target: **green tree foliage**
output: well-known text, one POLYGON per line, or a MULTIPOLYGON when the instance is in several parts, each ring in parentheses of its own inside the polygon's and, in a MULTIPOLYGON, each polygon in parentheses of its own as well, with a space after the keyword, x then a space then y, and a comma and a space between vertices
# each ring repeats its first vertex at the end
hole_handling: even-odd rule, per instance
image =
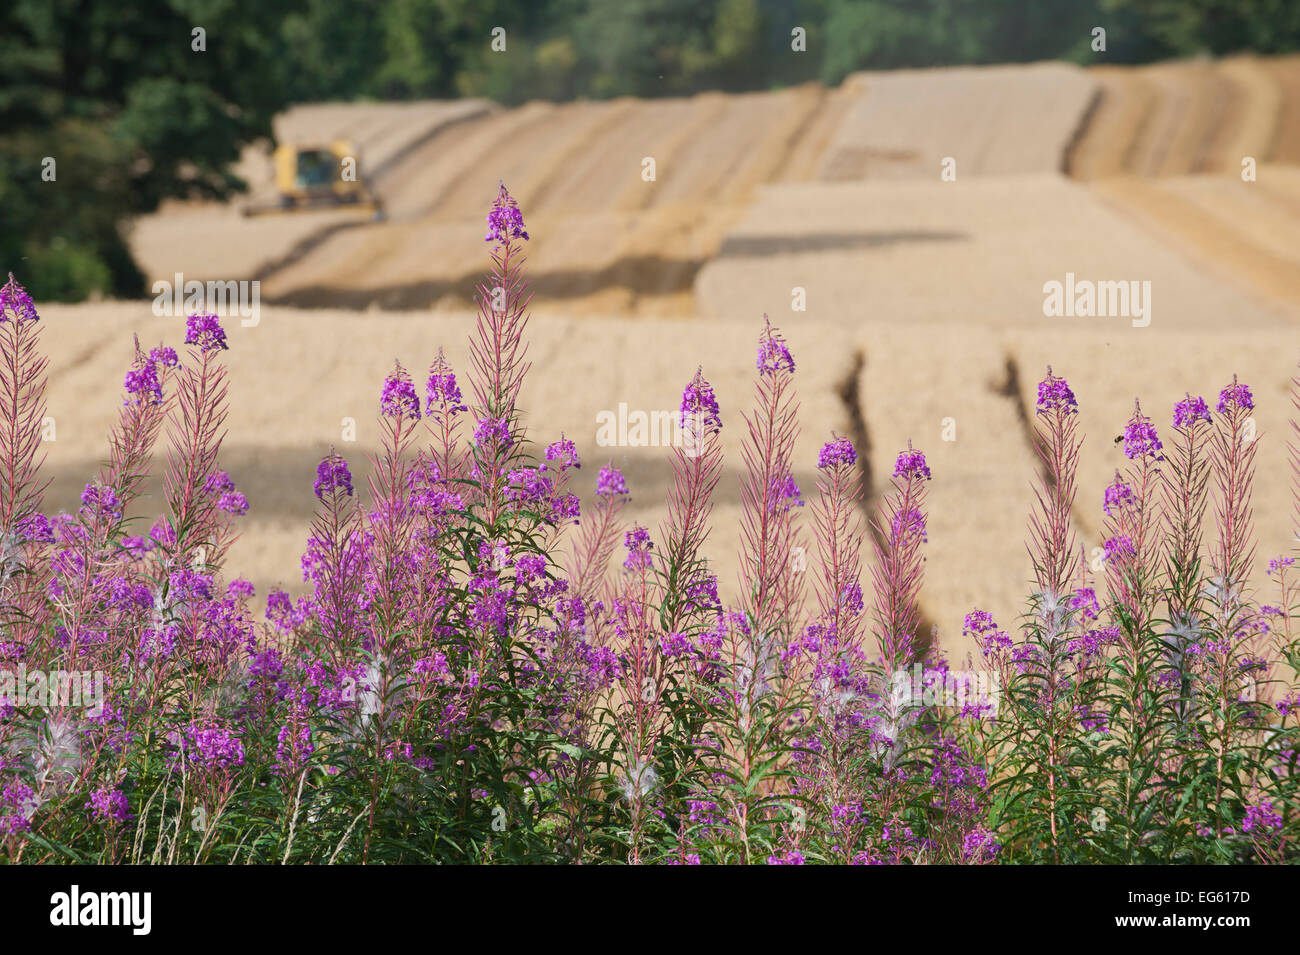
POLYGON ((1296 50, 1300 45, 1300 6, 1292 0, 1102 0, 1102 8, 1108 12, 1130 16, 1138 33, 1179 54, 1206 52, 1220 54, 1251 50, 1261 53, 1282 53, 1296 50))
POLYGON ((122 240, 121 227, 131 216, 153 210, 166 197, 224 197, 243 185, 229 169, 243 143, 270 134, 271 116, 285 104, 282 21, 298 4, 284 0, 159 0, 143 6, 86 0, 14 0, 0 35, 0 172, 0 255, 7 268, 23 272, 34 293, 50 298, 80 298, 93 293, 140 295, 143 283, 122 240), (193 31, 203 29, 201 45, 193 31))

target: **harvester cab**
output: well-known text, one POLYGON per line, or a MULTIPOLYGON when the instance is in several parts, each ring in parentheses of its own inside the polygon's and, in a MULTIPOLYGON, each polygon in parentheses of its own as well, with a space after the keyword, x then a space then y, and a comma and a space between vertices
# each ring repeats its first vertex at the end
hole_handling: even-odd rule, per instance
POLYGON ((371 212, 377 221, 384 218, 382 202, 371 190, 362 175, 359 153, 348 140, 335 140, 326 144, 290 143, 279 146, 275 151, 273 160, 278 198, 273 204, 249 205, 244 208, 245 215, 296 211, 314 208, 351 206, 371 212))

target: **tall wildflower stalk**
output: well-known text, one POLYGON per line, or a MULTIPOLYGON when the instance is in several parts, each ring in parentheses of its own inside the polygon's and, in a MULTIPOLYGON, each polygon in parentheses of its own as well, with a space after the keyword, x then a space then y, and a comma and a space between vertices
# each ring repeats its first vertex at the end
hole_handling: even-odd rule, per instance
POLYGON ((822 448, 819 455, 818 497, 813 506, 814 525, 818 552, 818 568, 814 585, 816 592, 820 619, 835 636, 835 640, 843 653, 853 656, 860 654, 862 600, 860 574, 860 557, 864 539, 864 530, 861 514, 862 488, 855 450, 847 438, 837 437, 822 448))
POLYGON ((368 636, 358 594, 362 578, 364 558, 363 532, 360 514, 356 504, 352 476, 346 461, 332 448, 318 466, 313 491, 319 502, 312 525, 306 573, 315 585, 315 605, 320 621, 319 646, 336 668, 344 666, 345 653, 368 636))
POLYGON ((1157 764, 1151 757, 1160 751, 1167 715, 1161 712, 1166 694, 1155 684, 1162 663, 1161 644, 1152 627, 1155 605, 1160 593, 1162 566, 1159 501, 1165 463, 1163 445, 1154 426, 1135 399, 1134 410, 1123 430, 1123 452, 1129 463, 1125 477, 1119 475, 1106 490, 1103 505, 1106 516, 1104 551, 1116 645, 1100 700, 1089 693, 1076 705, 1090 722, 1102 699, 1111 716, 1105 728, 1118 744, 1111 754, 1123 751, 1125 758, 1103 779, 1090 781, 1097 803, 1106 798, 1117 811, 1107 833, 1122 860, 1132 862, 1152 798, 1157 764))
POLYGON ((478 286, 478 317, 474 336, 470 342, 477 423, 475 429, 475 464, 479 471, 489 525, 494 525, 502 512, 505 471, 523 434, 517 413, 518 394, 529 367, 525 357, 527 348, 523 338, 528 319, 527 309, 531 298, 523 276, 524 257, 521 242, 529 239, 518 205, 502 183, 489 215, 486 241, 494 243, 491 255, 492 268, 487 279, 478 286))
POLYGON ((1066 379, 1054 375, 1049 366, 1045 378, 1037 384, 1035 446, 1042 468, 1035 485, 1035 506, 1029 521, 1029 550, 1034 570, 1034 589, 1024 630, 1026 639, 1011 653, 1016 673, 1003 699, 1018 711, 1024 722, 1015 730, 1025 738, 1019 746, 1002 742, 1004 764, 998 773, 1015 795, 1008 797, 1034 806, 1034 813, 1022 808, 1016 816, 1024 821, 1040 813, 1046 822, 1032 838, 1036 854, 1041 846, 1048 861, 1061 863, 1063 847, 1074 841, 1076 781, 1069 768, 1070 724, 1078 718, 1070 698, 1074 684, 1068 672, 1069 634, 1080 615, 1074 606, 1070 584, 1077 572, 1073 516, 1077 467, 1082 441, 1077 429, 1078 402, 1066 379))
POLYGON ((1218 534, 1210 550, 1211 598, 1219 618, 1220 633, 1231 632, 1246 604, 1244 591, 1254 557, 1251 504, 1256 446, 1253 426, 1247 425, 1254 403, 1250 388, 1233 378, 1233 382, 1221 391, 1216 409, 1218 414, 1211 444, 1211 466, 1215 490, 1214 509, 1218 534))
POLYGON ((908 449, 899 453, 892 476, 892 488, 882 499, 873 537, 876 559, 872 570, 877 626, 877 646, 886 674, 910 665, 916 649, 916 629, 920 618, 919 595, 923 577, 922 545, 927 541, 925 502, 927 483, 932 477, 923 452, 913 449, 909 441, 908 449))
POLYGON ((610 463, 602 468, 597 479, 594 515, 580 525, 577 541, 573 544, 569 558, 567 570, 573 593, 588 604, 594 604, 604 591, 609 562, 617 545, 621 530, 620 515, 630 495, 624 475, 610 463))
POLYGON ((702 375, 702 368, 685 388, 678 422, 684 436, 683 444, 673 447, 673 481, 668 498, 668 519, 661 532, 664 542, 665 600, 661 624, 669 632, 679 631, 693 610, 712 609, 717 604, 716 579, 710 575, 700 552, 708 533, 713 494, 721 474, 722 456, 720 437, 721 423, 714 403, 710 405, 711 388, 702 375))
POLYGON ((1144 415, 1136 401, 1134 411, 1123 431, 1123 451, 1129 462, 1127 480, 1118 476, 1106 492, 1106 566, 1110 580, 1113 601, 1124 608, 1130 634, 1140 634, 1149 624, 1159 583, 1157 576, 1161 562, 1161 540, 1159 536, 1159 493, 1161 486, 1161 469, 1164 461, 1163 446, 1150 419, 1144 415))
POLYGON ((398 361, 385 381, 379 402, 381 449, 373 458, 369 485, 372 507, 369 525, 374 538, 372 564, 377 615, 372 651, 384 657, 398 649, 392 645, 407 628, 404 618, 403 597, 410 585, 409 545, 416 515, 408 500, 409 458, 422 431, 418 426, 421 416, 420 401, 410 377, 398 361))
POLYGON ((1054 376, 1049 366, 1046 377, 1038 384, 1034 446, 1044 469, 1034 487, 1036 506, 1029 525, 1030 551, 1043 624, 1052 636, 1057 635, 1066 616, 1062 600, 1075 573, 1073 509, 1076 492, 1076 474, 1082 439, 1077 430, 1077 402, 1065 379, 1054 376))
POLYGON ((39 479, 41 432, 45 411, 46 359, 39 349, 40 319, 31 297, 10 272, 8 281, 0 290, 0 484, 0 578, 3 582, 0 610, 14 642, 25 645, 36 638, 44 616, 42 561, 38 559, 41 535, 33 533, 31 521, 38 513, 47 483, 39 479))
MULTIPOLYGON (((800 602, 795 575, 791 573, 790 556, 796 541, 791 509, 804 503, 792 472, 793 446, 798 434, 798 404, 793 391, 794 361, 781 335, 764 315, 765 326, 759 342, 757 364, 759 374, 755 387, 755 409, 744 417, 748 429, 741 456, 746 470, 741 483, 742 519, 741 578, 744 606, 758 641, 788 640, 800 602)), ((759 650, 764 654, 772 652, 772 646, 759 650)))
POLYGON ((795 634, 802 605, 802 575, 795 572, 790 558, 798 539, 791 509, 805 504, 793 475, 793 447, 798 434, 798 403, 792 386, 796 363, 782 336, 765 314, 757 350, 754 410, 744 415, 747 431, 742 447, 740 584, 742 609, 718 620, 722 634, 722 669, 719 690, 710 701, 711 764, 719 778, 726 780, 717 803, 727 829, 739 843, 737 861, 749 863, 766 851, 781 803, 780 781, 786 770, 787 744, 781 737, 781 724, 798 701, 799 689, 783 659, 795 634))
POLYGON ((1213 502, 1217 534, 1209 550, 1210 579, 1207 588, 1212 618, 1197 648, 1203 687, 1215 704, 1208 714, 1209 732, 1217 742, 1215 760, 1215 805, 1222 803, 1226 788, 1235 788, 1233 779, 1225 778, 1238 770, 1234 740, 1240 721, 1249 716, 1241 705, 1241 653, 1246 647, 1253 608, 1247 589, 1254 553, 1252 499, 1256 443, 1251 413, 1255 407, 1251 388, 1234 378, 1219 394, 1210 451, 1211 469, 1214 485, 1213 502))
POLYGON ((459 444, 461 418, 469 410, 465 404, 453 370, 446 358, 443 349, 439 348, 436 358, 430 368, 426 384, 426 424, 433 438, 431 458, 438 471, 438 478, 447 484, 463 477, 464 465, 464 453, 459 444))
POLYGON ((170 411, 168 468, 164 480, 164 495, 168 504, 170 523, 159 546, 166 555, 167 570, 179 569, 196 560, 200 566, 220 565, 222 556, 217 535, 217 498, 212 485, 227 412, 227 374, 218 354, 229 347, 216 315, 189 315, 185 343, 190 346, 189 358, 180 371, 176 399, 170 411))
POLYGON ((1292 412, 1289 424, 1289 435, 1287 445, 1292 494, 1293 541, 1292 550, 1300 550, 1300 362, 1297 362, 1297 372, 1292 376, 1290 393, 1292 412))
POLYGON ((161 345, 144 354, 136 338, 134 358, 124 380, 126 395, 117 421, 109 435, 109 460, 101 467, 98 481, 85 485, 76 531, 69 524, 64 530, 64 537, 70 536, 60 562, 65 571, 59 575, 54 603, 70 644, 71 655, 76 656, 84 630, 103 625, 98 605, 102 601, 105 576, 113 577, 122 555, 111 543, 124 531, 126 510, 139 493, 151 465, 151 455, 159 433, 168 415, 164 391, 179 363, 175 350, 161 345))
POLYGON ((1186 673, 1185 655, 1189 647, 1198 640, 1201 632, 1205 574, 1202 556, 1202 530, 1208 499, 1210 465, 1206 452, 1212 429, 1210 412, 1203 398, 1188 394, 1174 406, 1173 421, 1174 434, 1167 460, 1163 485, 1165 505, 1166 599, 1168 629, 1164 637, 1166 655, 1178 681, 1180 699, 1190 691, 1186 673))

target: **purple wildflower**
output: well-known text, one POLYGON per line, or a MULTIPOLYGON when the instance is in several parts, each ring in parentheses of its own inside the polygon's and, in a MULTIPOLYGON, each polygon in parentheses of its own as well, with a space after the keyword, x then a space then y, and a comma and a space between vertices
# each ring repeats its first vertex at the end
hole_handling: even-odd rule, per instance
POLYGON ((53 526, 48 517, 42 513, 36 512, 17 522, 15 529, 16 538, 20 542, 30 542, 53 543, 55 539, 53 526))
POLYGON ((1081 610, 1083 619, 1088 620, 1096 619, 1100 613, 1100 606, 1094 589, 1089 587, 1081 587, 1076 589, 1068 604, 1070 610, 1081 610))
POLYGON ((236 486, 233 480, 227 472, 223 471, 214 471, 205 481, 203 489, 205 494, 233 491, 236 486))
POLYGON ((442 350, 440 348, 438 356, 430 370, 426 385, 427 413, 431 416, 441 413, 440 409, 445 408, 448 418, 468 410, 463 401, 463 395, 456 382, 455 375, 445 360, 442 350))
POLYGON ((1076 708, 1080 729, 1087 733, 1098 733, 1104 735, 1109 735, 1109 718, 1107 714, 1100 712, 1092 712, 1082 705, 1076 708))
POLYGON ((179 366, 179 361, 176 351, 169 347, 159 346, 154 348, 149 352, 147 360, 151 363, 156 364, 160 364, 166 368, 175 368, 179 366))
POLYGON ((310 614, 305 600, 300 600, 296 607, 288 593, 282 590, 274 589, 268 595, 265 615, 267 620, 273 623, 282 632, 290 632, 305 622, 310 614))
POLYGON ((314 752, 315 748, 311 741, 310 727, 302 726, 295 731, 286 723, 280 729, 277 736, 276 759, 276 769, 281 773, 292 773, 303 766, 314 752))
POLYGON ((1108 562, 1126 559, 1135 555, 1136 551, 1132 539, 1124 535, 1119 535, 1103 541, 1104 559, 1108 562))
POLYGON ((1124 453, 1130 459, 1151 456, 1158 460, 1163 460, 1163 456, 1158 453, 1162 448, 1162 444, 1150 419, 1142 415, 1136 405, 1134 414, 1125 427, 1123 435, 1124 453))
POLYGON ((757 357, 757 369, 761 375, 772 375, 779 371, 794 372, 795 368, 794 360, 780 332, 773 327, 765 313, 765 328, 759 342, 757 357))
POLYGON ((570 468, 581 469, 579 457, 575 444, 570 440, 566 439, 562 434, 560 439, 547 447, 545 451, 545 460, 550 461, 559 461, 559 468, 561 472, 570 468))
POLYGON ((1270 576, 1278 572, 1294 565, 1296 558, 1292 557, 1278 557, 1270 559, 1267 572, 1270 576))
POLYGON ((12 272, 10 272, 8 281, 0 290, 0 323, 6 322, 11 315, 19 324, 25 321, 39 321, 39 316, 35 308, 33 300, 22 285, 18 284, 12 272))
POLYGON ((204 353, 216 350, 228 349, 225 333, 221 326, 219 318, 216 314, 201 314, 188 316, 185 344, 197 346, 204 353))
POLYGON ((192 723, 184 732, 188 746, 188 761, 205 769, 220 769, 243 765, 245 756, 242 741, 228 730, 221 727, 200 727, 192 723))
POLYGON ((113 488, 94 484, 87 484, 81 495, 81 503, 85 509, 96 515, 110 518, 120 516, 120 503, 113 488))
POLYGON ((1136 498, 1132 489, 1128 484, 1124 482, 1117 471, 1114 482, 1105 489, 1103 507, 1103 511, 1109 516, 1113 516, 1112 507, 1120 509, 1131 507, 1136 503, 1136 498))
POLYGON ((1277 831, 1283 829, 1283 820, 1281 816, 1274 808, 1271 800, 1261 800, 1260 802, 1248 805, 1241 827, 1243 832, 1253 832, 1259 829, 1265 836, 1273 834, 1268 830, 1277 831))
POLYGON ((30 786, 15 780, 0 790, 0 836, 27 831, 31 829, 31 815, 39 804, 34 791, 30 786))
POLYGON ((1044 414, 1056 411, 1066 414, 1077 413, 1078 405, 1074 394, 1065 379, 1054 376, 1049 365, 1046 377, 1038 383, 1038 393, 1036 409, 1037 413, 1044 414))
POLYGON ((326 493, 340 490, 350 496, 354 493, 351 475, 346 460, 332 452, 322 459, 317 468, 317 476, 313 486, 315 495, 321 500, 326 493))
POLYGON ((1234 375, 1233 382, 1221 391, 1216 410, 1220 413, 1226 413, 1233 408, 1239 408, 1245 410, 1250 410, 1254 409, 1253 397, 1249 386, 1239 383, 1234 375))
POLYGON ((642 526, 638 525, 625 534, 625 543, 628 553, 623 565, 628 570, 650 569, 652 565, 652 556, 650 552, 653 548, 653 544, 650 539, 648 530, 642 526))
POLYGON ((853 465, 856 461, 856 452, 848 438, 838 438, 825 444, 819 453, 818 468, 824 470, 834 468, 841 465, 853 465))
POLYGON ((474 432, 474 443, 480 447, 494 445, 504 448, 509 448, 513 444, 513 440, 508 423, 504 418, 485 418, 477 421, 474 432))
POLYGON ((918 536, 922 542, 928 542, 925 518, 923 513, 919 509, 911 508, 905 513, 899 512, 894 515, 892 521, 892 541, 898 542, 918 536))
POLYGON ((1199 420, 1209 422, 1211 418, 1209 410, 1203 397, 1193 397, 1189 394, 1174 405, 1173 425, 1175 429, 1190 425, 1199 420))
POLYGON ((125 794, 115 789, 101 788, 91 793, 90 801, 86 803, 84 808, 91 809, 94 818, 116 824, 126 822, 135 817, 130 813, 129 801, 125 794))
POLYGON ((688 418, 693 424, 715 432, 721 429, 720 409, 712 387, 702 375, 702 368, 697 368, 697 372, 683 391, 680 409, 680 427, 686 429, 688 418))
POLYGON ((660 640, 660 653, 666 658, 671 658, 689 655, 695 651, 695 646, 687 636, 673 631, 660 640))
POLYGON ((227 491, 220 496, 217 505, 218 509, 236 516, 243 516, 247 514, 250 505, 245 495, 237 491, 227 491))
POLYGON ((152 361, 147 361, 138 367, 128 370, 124 380, 124 390, 131 396, 124 403, 129 405, 136 402, 161 403, 163 395, 156 364, 152 361))
POLYGON ((541 468, 522 468, 511 471, 508 476, 509 484, 507 491, 507 499, 530 510, 537 509, 551 498, 554 490, 552 481, 541 468))
POLYGON ((769 856, 767 861, 769 865, 801 865, 805 864, 805 858, 802 853, 797 850, 791 850, 781 855, 774 854, 769 856))
POLYGON ((899 453, 893 474, 896 478, 900 477, 905 480, 915 477, 923 477, 928 481, 932 477, 930 469, 927 464, 924 453, 918 450, 913 450, 909 443, 909 449, 899 453))
POLYGON ((512 239, 530 240, 530 236, 525 230, 521 212, 516 201, 510 195, 502 181, 499 185, 499 192, 487 217, 488 230, 484 241, 508 244, 512 239))
POLYGON ((629 494, 628 488, 623 474, 617 469, 611 466, 605 466, 600 471, 597 482, 596 493, 601 496, 610 497, 616 496, 625 497, 629 494))
POLYGON ((962 860, 968 863, 992 862, 1002 847, 994 839, 993 833, 982 827, 976 827, 966 834, 963 841, 962 860))
POLYGON ((190 569, 184 569, 170 573, 168 578, 171 595, 179 601, 196 600, 206 601, 211 599, 212 576, 199 573, 190 569))
POLYGON ((419 420, 421 416, 420 403, 413 384, 400 363, 396 363, 394 371, 385 379, 381 395, 380 406, 381 414, 399 419, 408 418, 412 420, 419 420))
POLYGON ((792 475, 788 475, 782 480, 773 480, 770 490, 769 505, 769 513, 788 512, 792 507, 805 505, 799 488, 792 475))
POLYGON ((249 599, 255 596, 255 590, 254 586, 250 581, 240 578, 236 578, 231 580, 227 587, 227 594, 238 599, 249 599))
POLYGON ((858 614, 864 609, 864 603, 861 584, 856 581, 851 581, 844 584, 839 591, 837 605, 851 614, 858 614))

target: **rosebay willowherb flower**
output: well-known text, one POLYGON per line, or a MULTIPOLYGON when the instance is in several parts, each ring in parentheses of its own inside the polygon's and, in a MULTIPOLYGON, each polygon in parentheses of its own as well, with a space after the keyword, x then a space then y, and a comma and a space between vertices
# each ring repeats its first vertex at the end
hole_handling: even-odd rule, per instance
MULTIPOLYGON (((896 454, 885 489, 867 486, 866 449, 837 434, 804 448, 791 346, 766 317, 758 333, 752 400, 742 415, 739 527, 724 529, 722 404, 729 392, 686 367, 665 510, 654 529, 629 509, 629 482, 611 460, 587 484, 581 458, 588 435, 537 434, 517 404, 528 367, 524 213, 502 185, 487 214, 488 261, 462 381, 436 342, 404 367, 434 359, 418 384, 397 363, 376 389, 378 438, 363 475, 333 449, 304 461, 294 491, 313 514, 299 567, 262 599, 229 562, 235 520, 249 503, 219 458, 227 421, 226 335, 215 315, 189 316, 183 348, 130 346, 104 465, 77 482, 66 514, 46 514, 40 447, 46 372, 37 306, 11 275, 0 298, 0 862, 145 863, 629 862, 634 863, 1226 863, 1294 861, 1300 841, 1299 589, 1292 554, 1270 560, 1266 596, 1255 592, 1252 486, 1256 468, 1279 466, 1253 429, 1257 395, 1234 378, 1212 403, 1187 392, 1163 427, 1134 407, 1113 454, 1115 479, 1076 514, 1080 397, 1050 369, 1035 393, 1032 439, 1040 461, 1027 541, 1034 566, 1019 627, 1001 625, 1013 608, 972 609, 963 620, 936 620, 953 660, 918 634, 928 594, 961 582, 923 578, 927 549, 954 547, 930 512, 926 489, 947 474, 910 443, 896 454), (719 581, 718 546, 739 539, 739 579, 719 581), (156 444, 167 433, 162 495, 145 495, 156 444), (1075 529, 1085 527, 1103 562, 1093 569, 1075 529)), ((1291 458, 1300 512, 1300 426, 1293 423, 1291 458)))
POLYGON ((604 466, 598 475, 596 494, 607 497, 627 497, 629 493, 625 478, 620 471, 610 466, 604 466))
POLYGON ((323 499, 325 494, 340 491, 351 497, 354 492, 351 474, 346 461, 331 449, 330 454, 323 458, 317 468, 317 476, 312 488, 316 496, 323 499))
MULTIPOLYGON (((1077 432, 1078 403, 1066 380, 1054 375, 1048 366, 1046 377, 1038 383, 1034 443, 1042 468, 1034 488, 1036 501, 1029 525, 1029 546, 1035 573, 1036 593, 1043 604, 1056 604, 1067 591, 1076 571, 1072 513, 1076 491, 1076 472, 1082 441, 1077 432)), ((1049 611, 1043 622, 1054 637, 1062 622, 1049 611)))
POLYGON ((892 488, 883 497, 873 525, 873 541, 876 558, 872 573, 875 596, 876 635, 879 654, 888 672, 909 665, 917 648, 916 631, 920 615, 919 596, 923 575, 923 559, 921 546, 924 542, 926 483, 933 477, 925 455, 909 443, 908 448, 898 454, 893 472, 892 488))
POLYGON ((399 363, 395 364, 394 371, 385 379, 380 399, 380 413, 389 417, 404 417, 416 420, 421 418, 420 402, 411 379, 399 363))
MULTIPOLYGON (((777 634, 784 641, 794 632, 803 593, 789 570, 790 555, 800 540, 791 507, 802 502, 793 477, 793 448, 799 432, 797 400, 793 385, 795 363, 778 329, 764 315, 764 326, 759 338, 758 376, 754 387, 754 410, 744 415, 748 430, 742 448, 742 461, 746 468, 741 480, 741 581, 744 595, 742 604, 756 632, 777 634)), ((691 396, 702 405, 706 396, 691 396)), ((716 400, 711 409, 716 418, 716 400)))

